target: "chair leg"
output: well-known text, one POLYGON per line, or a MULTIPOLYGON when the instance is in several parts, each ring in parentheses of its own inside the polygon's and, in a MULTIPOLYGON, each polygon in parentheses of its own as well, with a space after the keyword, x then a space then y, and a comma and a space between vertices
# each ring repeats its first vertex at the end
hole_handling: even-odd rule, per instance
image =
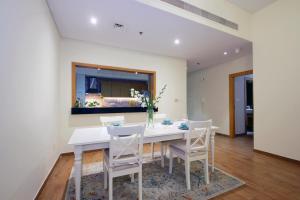
POLYGON ((138 192, 139 200, 142 200, 142 168, 141 166, 138 174, 138 189, 139 191, 138 192))
POLYGON ((130 174, 131 179, 131 183, 134 183, 134 174, 130 174))
POLYGON ((205 178, 206 184, 209 184, 209 175, 208 162, 208 158, 206 158, 204 163, 205 173, 205 178))
POLYGON ((188 158, 186 159, 185 160, 185 168, 186 180, 187 190, 191 190, 190 177, 190 162, 188 158))
POLYGON ((173 160, 173 152, 170 148, 169 150, 169 174, 172 174, 173 160))
POLYGON ((161 167, 164 167, 164 147, 162 142, 160 143, 161 157, 161 167))
POLYGON ((149 144, 151 145, 150 150, 151 148, 152 159, 154 159, 154 143, 149 144))
POLYGON ((110 169, 109 176, 109 200, 113 200, 113 181, 112 172, 110 169))

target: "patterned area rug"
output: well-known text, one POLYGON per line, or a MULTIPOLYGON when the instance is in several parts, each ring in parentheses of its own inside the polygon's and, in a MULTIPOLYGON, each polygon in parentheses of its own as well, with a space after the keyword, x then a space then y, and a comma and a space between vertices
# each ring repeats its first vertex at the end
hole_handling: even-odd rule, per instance
MULTIPOLYGON (((146 200, 197 200, 203 200, 208 199, 232 190, 245 184, 244 182, 216 168, 213 173, 210 172, 210 184, 205 186, 203 167, 201 162, 196 161, 191 163, 191 191, 186 190, 184 162, 178 163, 174 160, 173 172, 170 176, 168 172, 168 165, 161 169, 160 161, 157 161, 143 164, 143 199, 146 200)), ((102 163, 95 163, 83 166, 83 172, 81 190, 81 200, 104 200, 108 199, 108 191, 103 189, 103 178, 102 163)), ((113 189, 113 194, 114 200, 136 200, 138 191, 137 186, 137 174, 136 174, 134 183, 131 183, 129 176, 126 176, 114 178, 113 189)), ((75 190, 74 179, 71 174, 68 184, 65 196, 65 200, 75 200, 75 190)))

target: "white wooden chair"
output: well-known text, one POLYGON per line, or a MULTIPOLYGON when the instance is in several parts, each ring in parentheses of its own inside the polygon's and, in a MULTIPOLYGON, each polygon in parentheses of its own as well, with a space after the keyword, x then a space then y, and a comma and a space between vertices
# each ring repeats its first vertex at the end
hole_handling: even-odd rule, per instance
POLYGON ((103 127, 104 126, 109 126, 113 124, 114 123, 120 123, 122 125, 124 124, 125 120, 124 116, 100 116, 100 121, 103 127))
MULTIPOLYGON (((155 113, 153 119, 154 117, 154 123, 159 123, 163 122, 163 120, 167 118, 167 115, 162 113, 155 113)), ((163 142, 159 142, 160 146, 161 160, 161 166, 164 167, 164 146, 165 146, 163 142)), ((152 160, 154 157, 154 143, 151 143, 151 147, 150 150, 151 148, 152 160)))
POLYGON ((175 153, 177 156, 185 161, 185 169, 187 189, 189 190, 191 189, 190 178, 190 162, 198 160, 204 161, 204 166, 205 178, 206 184, 209 184, 208 160, 208 148, 211 131, 212 121, 208 119, 208 121, 188 121, 189 130, 187 134, 186 132, 185 140, 175 141, 169 143, 170 154, 169 173, 172 174, 173 156, 175 153))
MULTIPOLYGON (((188 115, 186 112, 185 115, 184 113, 179 121, 189 122, 188 121, 188 115)), ((180 159, 181 158, 177 157, 177 162, 180 163, 180 159)))
MULTIPOLYGON (((115 123, 119 123, 120 125, 124 125, 125 121, 125 117, 123 116, 100 116, 100 121, 103 127, 104 126, 110 126, 114 124, 115 123)), ((131 176, 131 181, 134 182, 134 174, 129 175, 131 176)))
POLYGON ((138 194, 139 200, 142 200, 142 168, 143 146, 143 141, 145 126, 126 126, 120 127, 108 126, 107 130, 110 137, 109 149, 106 149, 104 155, 103 170, 104 168, 104 188, 107 189, 107 177, 109 184, 109 200, 113 200, 113 178, 115 177, 134 174, 134 173, 138 173, 138 194))

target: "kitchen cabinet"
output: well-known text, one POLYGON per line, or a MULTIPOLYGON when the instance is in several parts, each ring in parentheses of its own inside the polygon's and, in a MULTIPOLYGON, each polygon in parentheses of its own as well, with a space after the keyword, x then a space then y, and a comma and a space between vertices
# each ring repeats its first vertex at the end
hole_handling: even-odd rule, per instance
POLYGON ((101 79, 100 83, 101 87, 101 93, 103 97, 130 97, 130 89, 133 88, 136 90, 141 91, 147 91, 148 89, 148 83, 145 81, 126 80, 112 79, 101 79))

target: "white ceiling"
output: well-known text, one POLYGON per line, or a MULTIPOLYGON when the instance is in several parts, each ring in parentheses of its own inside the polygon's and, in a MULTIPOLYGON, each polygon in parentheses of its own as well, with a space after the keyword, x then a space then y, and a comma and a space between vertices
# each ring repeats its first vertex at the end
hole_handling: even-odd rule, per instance
POLYGON ((254 13, 260 10, 270 4, 276 1, 277 0, 228 0, 228 1, 245 10, 251 13, 254 13))
POLYGON ((252 44, 248 41, 216 30, 200 24, 143 4, 139 3, 134 0, 91 0, 87 1, 81 0, 48 0, 48 4, 60 32, 63 37, 75 39, 118 47, 174 57, 184 58, 188 60, 188 70, 192 71, 218 64, 250 52, 252 44), (89 20, 91 16, 98 17, 98 22, 97 26, 90 24, 89 20), (122 24, 126 27, 122 30, 117 30, 113 27, 114 23, 122 24), (173 42, 175 38, 180 38, 181 44, 176 46, 173 42), (239 54, 234 53, 234 48, 242 48, 239 54), (228 56, 223 55, 223 51, 228 51, 228 56), (143 31, 142 37, 138 32, 143 31))

